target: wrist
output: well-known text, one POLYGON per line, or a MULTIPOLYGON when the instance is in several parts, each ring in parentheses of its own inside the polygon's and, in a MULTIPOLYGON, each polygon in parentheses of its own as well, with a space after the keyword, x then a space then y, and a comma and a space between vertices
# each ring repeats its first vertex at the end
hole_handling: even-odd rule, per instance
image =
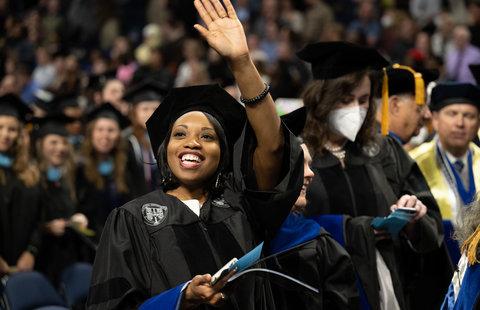
POLYGON ((228 63, 232 71, 235 72, 243 70, 249 66, 253 66, 253 61, 252 61, 249 53, 242 55, 229 59, 228 58, 228 63))

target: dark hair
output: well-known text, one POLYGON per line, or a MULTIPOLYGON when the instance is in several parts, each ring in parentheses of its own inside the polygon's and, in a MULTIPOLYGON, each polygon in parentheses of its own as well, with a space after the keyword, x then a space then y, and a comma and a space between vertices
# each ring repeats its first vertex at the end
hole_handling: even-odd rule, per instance
MULTIPOLYGON (((207 118, 212 125, 219 140, 221 153, 220 156, 220 161, 216 171, 211 179, 207 183, 205 188, 211 195, 216 196, 222 193, 225 184, 224 183, 228 171, 230 154, 226 136, 224 131, 217 119, 210 114, 205 112, 202 112, 207 118)), ((172 128, 174 122, 173 121, 164 140, 157 151, 158 157, 157 163, 162 180, 161 183, 162 189, 165 191, 177 188, 180 184, 172 172, 168 165, 167 156, 167 147, 170 139, 172 128)))
POLYGON ((364 77, 368 75, 371 82, 371 91, 367 113, 365 120, 358 134, 355 142, 361 147, 367 145, 374 140, 375 134, 375 114, 376 110, 374 102, 375 79, 374 74, 367 70, 363 70, 342 76, 336 79, 320 80, 314 80, 305 90, 303 94, 303 100, 308 112, 303 133, 304 140, 314 153, 321 153, 327 140, 329 130, 328 119, 328 115, 346 94, 350 94, 361 82, 364 77))

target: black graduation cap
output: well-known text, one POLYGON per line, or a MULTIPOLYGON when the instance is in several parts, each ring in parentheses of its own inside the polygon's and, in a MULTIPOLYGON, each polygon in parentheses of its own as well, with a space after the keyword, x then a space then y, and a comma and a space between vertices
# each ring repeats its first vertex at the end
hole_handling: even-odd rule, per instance
POLYGON ((311 68, 314 79, 320 79, 320 80, 337 78, 347 74, 367 69, 379 70, 384 67, 388 66, 388 62, 377 50, 346 42, 320 42, 309 44, 297 53, 297 57, 312 64, 311 68))
POLYGON ((116 70, 109 70, 102 74, 90 75, 88 79, 87 88, 92 90, 97 91, 101 90, 105 85, 108 80, 117 78, 116 77, 116 70))
POLYGON ((448 83, 440 83, 435 86, 432 91, 431 98, 430 109, 433 111, 438 111, 444 107, 450 104, 461 103, 471 104, 475 106, 480 109, 480 88, 472 84, 468 83, 457 83, 452 82, 448 83))
POLYGON ((53 113, 46 116, 42 118, 36 118, 32 119, 34 127, 33 138, 36 139, 42 138, 49 134, 54 134, 66 137, 69 135, 65 127, 64 126, 73 120, 69 117, 60 113, 53 113))
POLYGON ((143 101, 161 101, 165 97, 168 92, 167 87, 163 84, 155 80, 151 79, 146 79, 133 86, 127 90, 124 96, 124 100, 133 105, 143 101))
POLYGON ((477 86, 480 86, 480 64, 470 64, 469 67, 472 74, 476 81, 477 86))
POLYGON ((302 107, 297 109, 287 114, 281 116, 281 118, 283 122, 295 136, 299 137, 302 133, 305 125, 307 115, 307 111, 305 106, 302 107))
POLYGON ((416 103, 420 105, 425 104, 425 83, 422 74, 413 70, 411 67, 395 64, 387 68, 385 72, 386 72, 388 83, 388 96, 404 94, 412 94, 415 98, 416 103))
POLYGON ((231 150, 235 142, 241 134, 246 118, 245 110, 243 106, 218 85, 201 85, 196 86, 177 88, 172 89, 158 107, 146 123, 153 151, 157 159, 159 147, 165 139, 173 123, 182 115, 188 112, 195 111, 199 111, 208 113, 214 117, 220 124, 224 130, 226 135, 227 141, 231 150))
POLYGON ((109 103, 104 103, 90 111, 86 115, 86 119, 87 123, 100 118, 107 118, 115 120, 119 125, 121 129, 128 127, 130 123, 128 119, 119 112, 114 106, 109 103))
POLYGON ((18 119, 24 122, 33 114, 32 110, 15 94, 10 93, 4 95, 0 97, 0 115, 4 115, 16 117, 18 119))

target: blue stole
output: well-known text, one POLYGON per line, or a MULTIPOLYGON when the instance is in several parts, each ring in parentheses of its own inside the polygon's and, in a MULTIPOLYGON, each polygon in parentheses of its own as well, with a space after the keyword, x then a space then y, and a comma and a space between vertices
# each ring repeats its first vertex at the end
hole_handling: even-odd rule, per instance
POLYGON ((174 310, 179 309, 180 303, 180 299, 182 295, 183 289, 187 283, 183 283, 171 289, 157 295, 149 299, 142 304, 139 309, 142 310, 154 310, 158 309, 169 310, 174 310))
POLYGON ((471 266, 468 266, 463 279, 459 293, 453 309, 457 310, 467 310, 474 309, 475 302, 480 300, 480 264, 477 263, 471 266))
POLYGON ((476 193, 474 176, 473 175, 473 166, 472 155, 471 151, 468 151, 467 160, 468 174, 469 182, 469 186, 468 191, 465 187, 462 181, 461 177, 453 165, 447 157, 448 163, 453 173, 457 187, 458 192, 464 204, 467 205, 473 202, 476 193))
POLYGON ((13 162, 13 161, 12 157, 9 156, 2 153, 0 153, 0 167, 3 168, 10 168, 12 166, 13 162))
POLYGON ((270 241, 269 248, 269 253, 272 254, 279 253, 295 246, 316 238, 320 233, 320 225, 314 221, 306 218, 302 215, 298 213, 292 212, 285 220, 274 238, 270 241))

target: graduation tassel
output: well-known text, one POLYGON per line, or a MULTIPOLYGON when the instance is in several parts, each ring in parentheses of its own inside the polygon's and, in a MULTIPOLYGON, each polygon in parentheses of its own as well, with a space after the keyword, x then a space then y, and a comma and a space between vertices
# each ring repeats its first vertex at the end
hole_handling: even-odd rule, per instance
POLYGON ((388 76, 386 70, 386 68, 383 68, 383 73, 382 94, 382 105, 381 116, 382 114, 381 121, 381 133, 384 137, 388 134, 389 120, 389 108, 388 106, 389 102, 388 80, 388 76))
POLYGON ((477 256, 477 252, 480 241, 480 224, 476 229, 474 233, 466 240, 463 243, 461 248, 461 252, 466 254, 469 265, 472 265, 476 263, 480 263, 480 261, 477 256))

